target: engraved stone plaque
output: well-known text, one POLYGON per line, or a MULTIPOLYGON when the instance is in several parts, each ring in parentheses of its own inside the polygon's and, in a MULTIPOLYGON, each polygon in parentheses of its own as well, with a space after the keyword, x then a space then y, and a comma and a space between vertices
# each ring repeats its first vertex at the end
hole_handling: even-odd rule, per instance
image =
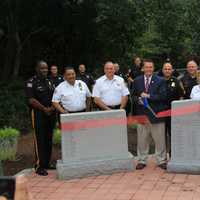
POLYGON ((121 110, 114 110, 110 111, 105 111, 91 112, 68 114, 61 115, 62 137, 62 160, 57 161, 57 167, 58 177, 61 179, 67 179, 84 177, 93 175, 110 174, 116 172, 125 171, 134 169, 133 160, 133 156, 128 152, 127 135, 127 131, 126 118, 125 111, 121 110))
POLYGON ((171 159, 168 165, 168 171, 170 172, 183 173, 200 174, 200 101, 188 100, 184 100, 182 101, 174 101, 172 104, 172 118, 171 122, 172 127, 171 146, 171 159))

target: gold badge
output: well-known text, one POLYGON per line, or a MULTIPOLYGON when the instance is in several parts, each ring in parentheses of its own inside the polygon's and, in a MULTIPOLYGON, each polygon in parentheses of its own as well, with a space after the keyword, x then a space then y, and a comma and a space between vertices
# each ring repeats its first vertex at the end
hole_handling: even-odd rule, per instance
POLYGON ((83 89, 81 83, 79 83, 79 88, 82 92, 83 89))

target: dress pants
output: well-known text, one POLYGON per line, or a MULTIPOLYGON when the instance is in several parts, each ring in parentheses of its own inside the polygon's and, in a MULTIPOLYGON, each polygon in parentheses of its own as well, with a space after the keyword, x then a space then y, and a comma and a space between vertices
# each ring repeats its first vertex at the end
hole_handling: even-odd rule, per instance
POLYGON ((53 115, 47 116, 44 112, 37 110, 32 110, 32 122, 34 130, 34 138, 35 154, 36 158, 35 169, 39 168, 40 167, 46 169, 48 168, 51 157, 52 151, 52 147, 53 131, 55 127, 56 119, 56 113, 52 114, 53 115))
POLYGON ((166 152, 165 133, 165 123, 156 123, 152 124, 144 124, 146 125, 139 124, 137 128, 137 152, 139 160, 139 163, 146 164, 148 158, 150 142, 150 135, 153 139, 155 144, 155 155, 157 162, 158 165, 165 163, 166 163, 166 152))

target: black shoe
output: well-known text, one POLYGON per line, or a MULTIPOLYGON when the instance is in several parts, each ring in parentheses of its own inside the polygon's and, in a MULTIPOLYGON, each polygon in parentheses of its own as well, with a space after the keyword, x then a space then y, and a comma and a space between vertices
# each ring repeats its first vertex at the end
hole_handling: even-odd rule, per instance
POLYGON ((158 165, 158 167, 164 170, 168 169, 167 168, 167 164, 165 163, 158 165))
POLYGON ((56 169, 56 165, 52 164, 50 165, 45 169, 51 170, 55 170, 56 169))
POLYGON ((47 176, 48 174, 48 172, 43 168, 40 167, 36 169, 36 174, 40 175, 41 176, 47 176))
POLYGON ((141 170, 146 167, 146 164, 138 163, 136 167, 136 170, 141 170))
POLYGON ((34 165, 35 172, 37 170, 38 166, 39 165, 35 164, 34 165))

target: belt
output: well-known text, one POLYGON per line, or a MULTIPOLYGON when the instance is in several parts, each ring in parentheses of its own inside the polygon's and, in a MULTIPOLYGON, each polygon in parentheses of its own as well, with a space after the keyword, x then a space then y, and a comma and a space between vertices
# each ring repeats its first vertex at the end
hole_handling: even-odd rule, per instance
POLYGON ((86 112, 86 109, 82 109, 84 110, 76 111, 68 111, 68 113, 75 113, 86 112))
POLYGON ((108 106, 109 108, 114 109, 120 109, 120 105, 117 105, 113 106, 108 106))

